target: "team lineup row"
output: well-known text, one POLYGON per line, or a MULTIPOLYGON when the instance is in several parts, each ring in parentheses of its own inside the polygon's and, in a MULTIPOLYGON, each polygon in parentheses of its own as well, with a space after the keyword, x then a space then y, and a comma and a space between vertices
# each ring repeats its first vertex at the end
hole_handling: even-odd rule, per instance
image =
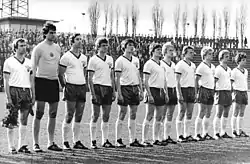
POLYGON ((245 108, 248 103, 247 88, 248 71, 244 67, 246 63, 246 54, 242 53, 237 54, 236 59, 237 67, 232 70, 227 66, 230 51, 222 50, 219 54, 219 64, 216 68, 211 62, 213 58, 213 48, 204 46, 201 51, 202 61, 197 68, 193 62, 194 48, 188 45, 183 48, 183 59, 176 64, 171 61, 175 50, 173 45, 169 42, 162 45, 154 43, 149 46, 151 58, 145 64, 143 68, 144 78, 140 78, 138 57, 133 56, 136 43, 131 39, 122 40, 121 46, 124 53, 114 62, 112 57, 108 55, 108 40, 103 37, 96 40, 95 47, 97 52, 87 63, 87 57, 81 54, 82 38, 81 34, 74 34, 70 39, 71 49, 60 57, 60 47, 54 43, 56 28, 53 24, 47 23, 43 29, 44 40, 35 47, 32 53, 31 60, 25 58, 26 50, 26 42, 23 38, 16 39, 13 43, 13 49, 14 55, 4 62, 4 85, 7 98, 7 109, 9 113, 3 120, 3 124, 7 129, 8 148, 11 153, 17 153, 14 142, 14 128, 18 123, 18 112, 19 110, 19 129, 18 152, 31 153, 27 146, 26 137, 28 114, 35 115, 32 128, 34 152, 42 152, 39 143, 40 121, 44 115, 45 103, 49 103, 48 138, 48 150, 59 151, 71 149, 69 135, 72 125, 73 143, 73 149, 87 149, 80 140, 81 121, 85 106, 87 85, 90 89, 92 104, 92 111, 90 127, 91 148, 97 149, 96 131, 98 119, 102 108, 101 126, 102 136, 102 147, 108 148, 119 147, 126 147, 121 137, 125 117, 129 108, 128 117, 129 145, 137 147, 150 147, 154 145, 164 146, 170 143, 174 144, 178 142, 201 141, 208 139, 213 139, 239 137, 249 137, 242 129, 245 108), (63 89, 63 99, 65 103, 65 117, 62 123, 62 131, 63 149, 54 142, 54 136, 59 97, 59 81, 63 89), (109 118, 112 102, 116 99, 116 95, 119 110, 116 122, 116 141, 114 145, 109 141, 109 118), (146 105, 146 112, 142 127, 142 138, 140 143, 136 131, 136 116, 138 106, 143 99, 146 105), (198 102, 198 112, 195 122, 195 132, 192 137, 190 128, 194 105, 198 102), (178 104, 178 113, 176 119, 177 142, 171 138, 172 132, 173 114, 178 104), (213 122, 213 135, 208 135, 209 121, 213 104, 216 108, 216 113, 213 122), (233 108, 233 114, 231 118, 231 130, 232 137, 227 134, 226 129, 231 104, 233 108), (153 143, 150 143, 148 136, 150 120, 153 120, 153 143), (36 103, 36 109, 34 114, 32 108, 36 103), (159 134, 163 128, 163 137, 159 134), (117 87, 117 95, 115 89, 117 87))

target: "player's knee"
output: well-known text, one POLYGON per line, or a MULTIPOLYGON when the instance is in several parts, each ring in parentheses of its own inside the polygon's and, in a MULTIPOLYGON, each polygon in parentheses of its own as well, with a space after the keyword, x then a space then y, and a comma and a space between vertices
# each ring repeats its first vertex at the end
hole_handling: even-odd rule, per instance
POLYGON ((109 116, 110 118, 109 114, 103 114, 103 117, 102 115, 103 122, 108 122, 109 120, 109 116))
POLYGON ((153 115, 149 114, 148 114, 146 118, 146 120, 150 122, 153 118, 153 115))
POLYGON ((92 122, 96 123, 99 117, 100 113, 95 111, 93 112, 92 113, 92 117, 91 115, 92 119, 92 122))
POLYGON ((57 111, 53 111, 49 113, 49 117, 52 118, 56 118, 57 114, 57 111))
POLYGON ((167 115, 167 121, 172 121, 173 115, 167 115))
POLYGON ((211 114, 211 112, 207 112, 205 116, 206 118, 210 118, 211 114))
POLYGON ((66 115, 66 119, 65 119, 67 124, 70 124, 73 118, 73 113, 67 113, 66 115))
POLYGON ((84 114, 78 114, 80 115, 75 115, 75 122, 81 122, 82 118, 82 115, 84 114))
POLYGON ((27 126, 28 120, 27 118, 21 118, 20 120, 20 124, 26 126, 27 126))
POLYGON ((119 119, 123 121, 125 119, 126 113, 122 112, 119 114, 119 119))
POLYGON ((35 119, 41 120, 44 114, 44 112, 40 111, 36 111, 35 117, 37 118, 35 119))
POLYGON ((155 116, 155 120, 158 122, 160 122, 161 121, 163 116, 157 115, 159 116, 155 116))
POLYGON ((136 113, 135 112, 131 112, 130 114, 130 118, 131 120, 135 120, 136 118, 136 113))
POLYGON ((189 121, 190 120, 192 119, 192 114, 188 113, 187 112, 186 117, 189 121))

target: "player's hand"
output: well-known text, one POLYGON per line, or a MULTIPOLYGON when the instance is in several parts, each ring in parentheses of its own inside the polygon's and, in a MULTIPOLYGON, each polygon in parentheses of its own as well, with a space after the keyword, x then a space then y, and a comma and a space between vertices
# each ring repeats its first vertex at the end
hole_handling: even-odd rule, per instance
POLYGON ((116 97, 116 92, 113 92, 112 95, 112 101, 115 101, 116 97))
POLYGON ((144 97, 143 92, 141 90, 139 93, 139 100, 142 101, 144 97))
POLYGON ((197 93, 195 97, 195 103, 197 103, 198 102, 199 94, 197 93))
POLYGON ((183 103, 184 101, 184 99, 182 95, 178 95, 180 96, 177 96, 178 100, 179 103, 183 103))
POLYGON ((33 107, 35 104, 35 97, 33 95, 31 103, 33 107))
POLYGON ((8 98, 7 101, 7 105, 14 106, 11 98, 8 98))
POLYGON ((165 102, 168 103, 169 102, 169 98, 168 94, 165 94, 165 102))
POLYGON ((92 96, 92 102, 97 102, 97 99, 95 94, 90 95, 92 96))
POLYGON ((153 104, 154 103, 154 99, 152 95, 148 95, 148 103, 153 104))
POLYGON ((118 92, 118 101, 119 101, 123 103, 124 99, 121 93, 120 95, 118 92))

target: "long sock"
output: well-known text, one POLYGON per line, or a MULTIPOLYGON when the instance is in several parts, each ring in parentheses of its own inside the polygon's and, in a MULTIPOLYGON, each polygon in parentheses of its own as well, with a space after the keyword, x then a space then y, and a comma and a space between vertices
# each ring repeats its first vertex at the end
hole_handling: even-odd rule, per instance
POLYGON ((153 124, 153 141, 158 140, 159 140, 159 135, 161 124, 162 123, 158 121, 154 121, 153 124))
POLYGON ((204 117, 202 121, 202 130, 203 128, 202 132, 202 136, 204 136, 208 133, 209 123, 209 118, 205 117, 204 117))
POLYGON ((219 118, 216 116, 215 116, 213 121, 213 125, 214 135, 218 133, 219 133, 219 124, 218 126, 219 118))
POLYGON ((201 134, 201 130, 202 120, 201 118, 197 117, 195 121, 195 136, 198 136, 196 135, 201 134))
POLYGON ((25 125, 20 124, 19 127, 19 137, 18 148, 21 148, 22 146, 27 145, 26 138, 27 126, 25 125))
POLYGON ((191 120, 189 120, 185 118, 184 123, 184 137, 188 137, 190 134, 190 132, 191 120))
POLYGON ((101 124, 102 136, 102 144, 104 144, 108 138, 108 134, 109 126, 108 122, 103 122, 103 120, 101 124))
POLYGON ((222 117, 221 118, 221 133, 222 135, 225 134, 226 130, 227 122, 228 118, 222 117))
POLYGON ((123 121, 118 118, 116 122, 116 141, 121 138, 121 134, 123 125, 123 121))
POLYGON ((148 137, 147 139, 148 135, 149 127, 149 122, 150 121, 144 120, 143 124, 142 127, 143 125, 142 130, 142 142, 143 142, 147 141, 148 137))
POLYGON ((7 133, 8 147, 10 150, 15 147, 14 144, 14 129, 11 129, 7 128, 7 133))
POLYGON ((171 135, 171 131, 172 123, 173 122, 165 120, 164 125, 164 139, 165 141, 168 137, 169 136, 171 135))
POLYGON ((129 135, 129 140, 131 144, 135 139, 136 127, 136 120, 134 120, 128 119, 128 123, 129 135))
POLYGON ((238 116, 237 119, 237 130, 238 134, 240 134, 240 130, 242 130, 244 121, 243 117, 238 116))
POLYGON ((95 123, 91 121, 90 124, 90 135, 91 141, 97 140, 96 139, 96 133, 97 123, 95 123))
POLYGON ((233 116, 231 118, 231 126, 232 134, 236 129, 236 123, 237 117, 233 116))
POLYGON ((71 124, 66 123, 65 119, 62 124, 62 138, 63 142, 69 141, 69 136, 68 138, 70 130, 70 126, 71 124))
POLYGON ((72 125, 73 138, 73 142, 75 143, 79 141, 80 141, 79 135, 80 137, 81 126, 80 122, 76 122, 74 121, 72 125))
POLYGON ((176 120, 176 129, 177 139, 181 134, 182 136, 182 127, 183 121, 176 120))

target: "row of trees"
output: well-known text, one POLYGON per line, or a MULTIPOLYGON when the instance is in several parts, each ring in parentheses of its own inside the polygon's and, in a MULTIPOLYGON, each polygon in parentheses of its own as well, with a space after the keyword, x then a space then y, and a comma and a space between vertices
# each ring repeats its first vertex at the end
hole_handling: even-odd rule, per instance
MULTIPOLYGON (((114 6, 106 1, 102 7, 98 0, 90 1, 90 5, 88 11, 90 20, 91 28, 91 33, 94 37, 97 36, 98 26, 98 22, 100 17, 100 13, 103 8, 104 14, 104 26, 103 30, 105 36, 113 34, 114 21, 116 25, 115 27, 116 31, 115 33, 118 34, 119 33, 120 17, 122 15, 124 21, 125 29, 125 35, 128 35, 129 23, 131 20, 132 30, 132 36, 136 36, 136 32, 139 15, 139 9, 133 0, 132 1, 132 5, 130 6, 126 5, 122 13, 119 5, 114 6)), ((181 5, 177 4, 173 12, 173 18, 175 29, 175 33, 178 37, 180 33, 179 29, 182 28, 182 35, 186 37, 187 26, 189 26, 188 17, 192 17, 192 23, 194 30, 194 36, 197 37, 198 33, 199 24, 200 22, 201 33, 201 37, 205 37, 205 33, 207 25, 207 21, 209 17, 204 7, 200 8, 199 4, 193 8, 193 13, 191 14, 188 13, 187 6, 181 11, 181 5)), ((228 38, 231 16, 230 8, 226 7, 223 10, 221 15, 215 10, 213 10, 211 15, 212 21, 213 35, 214 39, 216 36, 228 38), (223 36, 222 31, 223 27, 225 32, 223 36)), ((153 29, 155 37, 161 37, 162 33, 163 26, 165 21, 164 10, 159 1, 160 0, 155 0, 154 4, 153 4, 151 13, 152 17, 153 29)), ((243 3, 240 8, 236 9, 236 15, 234 24, 236 30, 235 37, 240 37, 241 42, 243 43, 243 39, 245 35, 246 24, 247 14, 247 8, 243 3)))

